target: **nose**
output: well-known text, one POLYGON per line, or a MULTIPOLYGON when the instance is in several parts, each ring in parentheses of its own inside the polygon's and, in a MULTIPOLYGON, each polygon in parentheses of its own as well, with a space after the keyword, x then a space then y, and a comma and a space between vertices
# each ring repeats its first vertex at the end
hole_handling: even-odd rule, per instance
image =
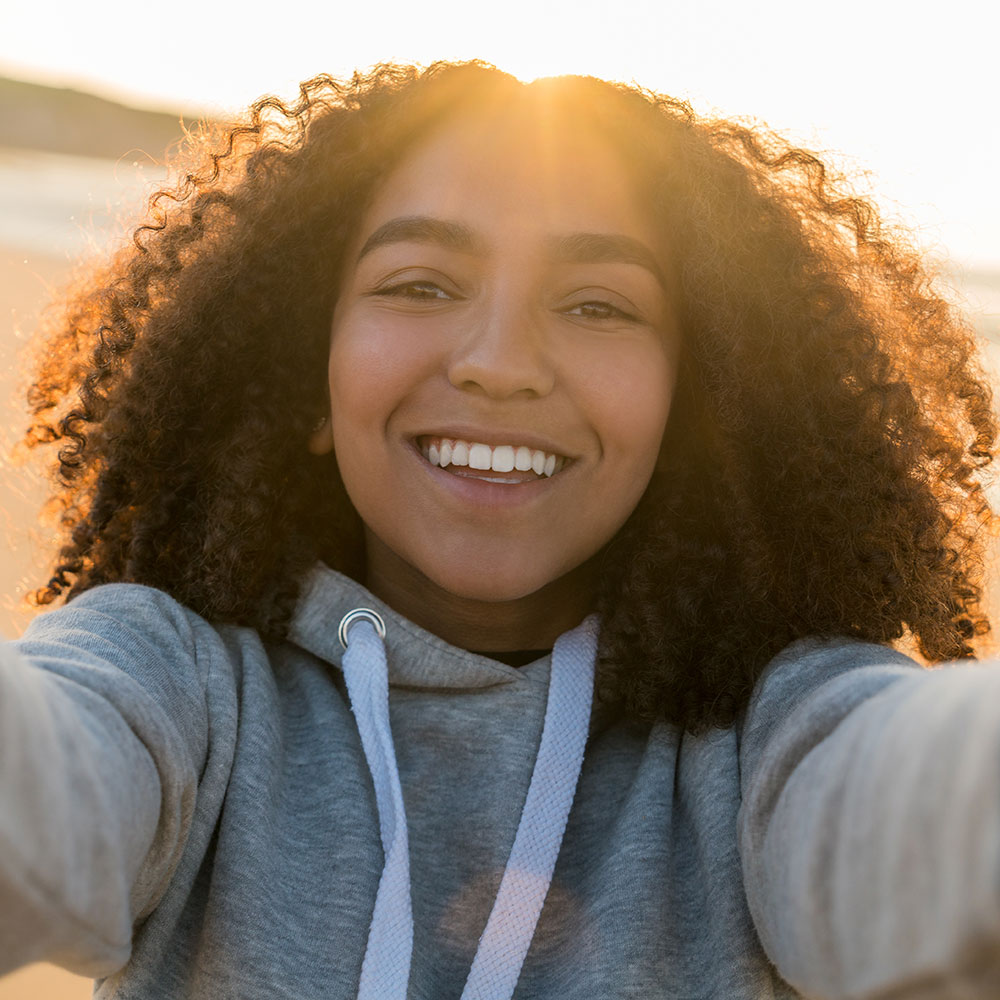
POLYGON ((461 340, 449 361, 448 378, 453 385, 466 391, 481 392, 492 398, 503 399, 519 395, 531 397, 548 395, 555 383, 555 372, 548 353, 544 332, 544 321, 534 314, 530 307, 516 308, 508 304, 499 304, 484 312, 461 340))

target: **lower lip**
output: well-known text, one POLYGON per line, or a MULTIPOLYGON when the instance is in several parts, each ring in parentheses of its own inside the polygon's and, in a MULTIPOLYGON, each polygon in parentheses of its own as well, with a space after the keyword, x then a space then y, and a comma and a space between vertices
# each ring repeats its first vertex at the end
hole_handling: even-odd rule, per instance
MULTIPOLYGON (((508 509, 529 503, 548 492, 570 468, 569 464, 553 476, 517 483, 492 482, 472 476, 454 474, 431 464, 413 444, 410 450, 436 483, 440 484, 460 500, 483 508, 508 509)), ((484 474, 498 477, 504 474, 483 470, 484 474)))

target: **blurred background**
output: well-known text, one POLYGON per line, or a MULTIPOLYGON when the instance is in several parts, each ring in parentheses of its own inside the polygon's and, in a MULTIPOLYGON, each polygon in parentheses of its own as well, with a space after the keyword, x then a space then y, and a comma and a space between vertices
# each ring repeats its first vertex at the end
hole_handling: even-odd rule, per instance
MULTIPOLYGON (((52 540, 36 525, 44 485, 35 473, 11 463, 8 449, 24 427, 23 358, 43 310, 78 267, 120 245, 141 215, 148 192, 166 177, 166 159, 188 125, 202 117, 225 120, 264 93, 293 96, 299 81, 322 71, 341 76, 381 61, 430 62, 436 59, 485 59, 525 79, 570 72, 628 81, 690 100, 696 110, 763 121, 857 177, 858 189, 874 198, 890 221, 910 228, 979 332, 989 370, 1000 373, 1000 137, 995 47, 1000 6, 961 0, 923 10, 913 3, 844 1, 829 9, 790 1, 750 4, 733 0, 677 4, 664 0, 512 0, 496 5, 430 0, 420 5, 385 0, 375 7, 289 2, 277 8, 249 2, 236 7, 176 0, 169 5, 51 0, 46 4, 10 4, 0 16, 0 605, 0 635, 16 636, 29 616, 22 597, 42 579, 52 540)), ((35 965, 0 979, 0 1000, 66 1000, 90 995, 90 983, 50 966, 35 965)))

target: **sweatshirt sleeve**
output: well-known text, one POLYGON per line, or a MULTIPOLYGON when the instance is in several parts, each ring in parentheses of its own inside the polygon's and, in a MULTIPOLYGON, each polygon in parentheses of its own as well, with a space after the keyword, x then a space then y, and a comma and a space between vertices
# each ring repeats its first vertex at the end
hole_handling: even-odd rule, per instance
POLYGON ((794 644, 767 667, 748 709, 741 744, 742 805, 739 818, 740 849, 748 904, 764 948, 784 978, 810 998, 932 999, 1000 997, 1000 666, 969 663, 925 669, 890 649, 861 643, 809 641, 794 644))
POLYGON ((61 609, 39 616, 19 642, 0 644, 0 974, 30 961, 50 960, 83 975, 102 976, 120 968, 130 956, 132 925, 153 909, 178 862, 192 814, 207 738, 207 713, 191 615, 164 594, 132 585, 113 585, 88 592, 61 609))

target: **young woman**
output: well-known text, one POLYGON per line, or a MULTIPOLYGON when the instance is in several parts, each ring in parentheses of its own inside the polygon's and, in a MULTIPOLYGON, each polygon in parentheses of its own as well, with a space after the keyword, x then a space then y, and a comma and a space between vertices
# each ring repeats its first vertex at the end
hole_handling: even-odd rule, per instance
POLYGON ((34 388, 32 442, 57 445, 67 536, 42 603, 69 596, 0 654, 0 968, 45 957, 98 977, 99 997, 869 997, 994 996, 1000 968, 1000 674, 967 664, 929 672, 886 645, 907 635, 929 661, 968 658, 988 625, 979 607, 980 530, 990 515, 976 472, 990 460, 995 429, 970 330, 933 291, 919 258, 829 178, 820 161, 764 132, 698 119, 680 102, 586 78, 520 83, 484 65, 442 65, 307 82, 294 108, 267 98, 176 191, 158 197, 133 246, 70 302, 34 388))

